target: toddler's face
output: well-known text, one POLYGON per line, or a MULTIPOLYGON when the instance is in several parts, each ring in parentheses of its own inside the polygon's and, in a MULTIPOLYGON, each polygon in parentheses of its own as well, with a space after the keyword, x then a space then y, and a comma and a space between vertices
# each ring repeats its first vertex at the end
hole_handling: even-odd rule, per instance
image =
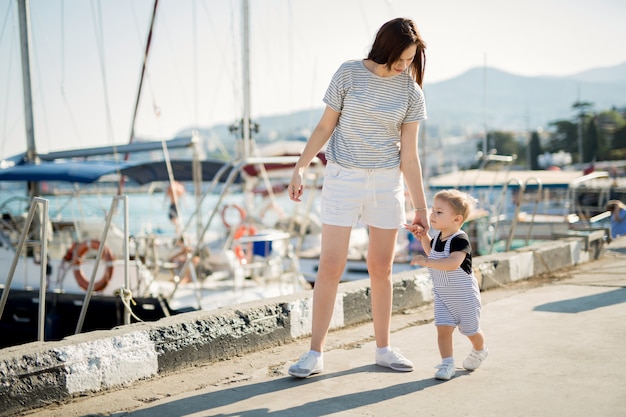
POLYGON ((459 222, 462 217, 460 214, 456 214, 453 208, 447 201, 435 197, 430 215, 430 223, 432 227, 438 230, 445 230, 459 227, 459 222))

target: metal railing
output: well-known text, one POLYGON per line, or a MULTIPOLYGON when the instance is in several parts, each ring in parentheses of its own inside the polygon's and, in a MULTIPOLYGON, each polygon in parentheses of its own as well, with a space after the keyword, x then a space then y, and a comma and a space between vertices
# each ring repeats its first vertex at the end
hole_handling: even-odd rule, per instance
MULTIPOLYGON (((123 219, 124 219, 124 278, 124 286, 126 287, 121 289, 120 297, 129 297, 130 282, 129 271, 129 232, 128 217, 129 213, 128 206, 128 196, 114 196, 111 205, 111 207, 107 215, 105 226, 101 235, 99 248, 92 271, 89 283, 76 327, 75 334, 81 333, 88 307, 94 290, 95 280, 99 264, 102 258, 106 240, 111 226, 112 217, 116 211, 117 207, 119 201, 123 201, 124 211, 123 219)), ((124 301, 124 324, 130 324, 131 312, 130 307, 128 303, 124 301)))
POLYGON ((47 226, 49 221, 48 200, 38 197, 34 197, 18 242, 15 253, 0 300, 0 316, 1 318, 5 308, 14 274, 20 257, 26 244, 31 245, 39 244, 41 260, 39 302, 38 320, 37 341, 44 341, 45 337, 45 318, 46 314, 45 309, 46 305, 45 300, 47 281, 46 275, 47 265, 47 239, 48 230, 47 226), (39 225, 41 238, 39 242, 32 241, 26 242, 34 217, 38 209, 40 210, 39 214, 43 217, 39 225))
POLYGON ((505 206, 506 197, 509 185, 514 182, 520 187, 520 194, 517 201, 515 214, 512 220, 512 224, 508 239, 507 240, 507 252, 508 250, 509 242, 511 239, 513 229, 514 230, 517 220, 517 216, 519 212, 520 202, 524 192, 524 185, 520 179, 516 178, 510 178, 507 182, 503 183, 501 194, 497 202, 494 214, 495 216, 495 221, 492 238, 491 240, 489 253, 493 253, 494 247, 503 210, 504 210, 505 206))
MULTIPOLYGON (((537 177, 529 177, 524 183, 524 194, 527 189, 529 182, 535 182, 538 188, 532 211, 531 219, 525 241, 525 245, 528 246, 531 237, 538 205, 542 197, 543 189, 543 182, 537 177)), ((512 238, 515 232, 515 228, 512 228, 509 238, 509 242, 506 248, 510 248, 511 244, 512 238)), ((520 196, 520 202, 522 197, 520 196)))
MULTIPOLYGON (((8 298, 17 265, 24 250, 25 246, 39 246, 41 259, 40 266, 39 301, 37 332, 37 341, 45 341, 46 305, 48 257, 48 240, 49 206, 48 200, 35 196, 31 201, 31 205, 18 242, 15 248, 15 252, 0 300, 0 317, 2 317, 8 298), (39 225, 39 239, 27 241, 34 218, 38 210, 43 219, 39 225)), ((128 219, 129 219, 128 196, 114 196, 101 237, 98 253, 94 263, 89 283, 82 306, 75 331, 75 335, 81 332, 89 305, 94 289, 96 275, 103 253, 107 236, 110 229, 113 215, 116 211, 119 201, 123 201, 124 211, 124 287, 120 292, 124 306, 124 324, 130 324, 132 312, 129 301, 132 296, 130 289, 129 262, 130 264, 129 231, 128 219)))

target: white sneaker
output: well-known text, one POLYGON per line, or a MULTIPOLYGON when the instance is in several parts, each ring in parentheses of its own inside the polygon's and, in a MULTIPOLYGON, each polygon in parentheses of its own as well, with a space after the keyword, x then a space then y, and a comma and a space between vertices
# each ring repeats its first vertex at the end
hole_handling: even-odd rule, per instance
POLYGON ((407 359, 398 351, 394 349, 389 349, 386 353, 380 354, 377 350, 376 354, 375 361, 377 365, 387 367, 392 369, 396 371, 407 372, 413 371, 414 367, 412 362, 407 359))
POLYGON ((435 374, 435 378, 441 380, 449 380, 455 375, 456 371, 454 363, 443 363, 436 366, 437 370, 435 374))
POLYGON ((294 364, 289 367, 288 373, 293 376, 301 378, 305 378, 311 375, 319 373, 323 371, 323 357, 320 355, 319 357, 308 352, 300 357, 297 363, 294 364))
POLYGON ((488 349, 485 347, 481 352, 477 351, 474 349, 472 349, 469 355, 463 362, 463 367, 467 370, 474 370, 480 367, 482 363, 488 355, 488 349))

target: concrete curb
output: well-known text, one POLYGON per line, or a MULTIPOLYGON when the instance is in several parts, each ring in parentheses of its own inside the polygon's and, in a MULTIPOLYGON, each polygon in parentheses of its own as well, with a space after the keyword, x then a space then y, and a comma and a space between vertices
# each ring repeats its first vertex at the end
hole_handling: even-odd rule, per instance
MULTIPOLYGON (((0 350, 0 416, 7 416, 73 398, 131 385, 139 380, 151 378, 194 366, 218 361, 290 342, 309 334, 311 325, 312 290, 286 296, 243 304, 214 311, 191 312, 148 323, 138 323, 109 330, 79 334, 57 342, 31 343, 0 350)), ((475 271, 483 290, 567 268, 597 258, 602 253, 605 235, 598 235, 597 239, 570 238, 538 244, 516 251, 475 258, 475 271)), ((340 284, 331 328, 338 328, 368 321, 371 317, 368 280, 340 284)), ((428 304, 432 301, 431 285, 427 270, 418 270, 394 275, 394 313, 428 304)))

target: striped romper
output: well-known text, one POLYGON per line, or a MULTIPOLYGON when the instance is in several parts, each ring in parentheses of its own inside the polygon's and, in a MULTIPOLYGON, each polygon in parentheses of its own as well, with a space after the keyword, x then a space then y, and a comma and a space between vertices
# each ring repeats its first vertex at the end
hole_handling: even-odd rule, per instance
MULTIPOLYGON (((480 293, 478 283, 473 273, 467 273, 460 267, 452 271, 445 271, 429 268, 430 274, 433 281, 434 307, 435 326, 459 326, 459 330, 463 335, 472 336, 481 329, 479 324, 481 305, 480 293)), ((432 242, 432 246, 428 259, 435 259, 447 258, 450 254, 450 246, 452 241, 457 235, 466 233, 460 230, 446 240, 443 252, 435 252, 436 243, 440 237, 440 233, 432 242)))

